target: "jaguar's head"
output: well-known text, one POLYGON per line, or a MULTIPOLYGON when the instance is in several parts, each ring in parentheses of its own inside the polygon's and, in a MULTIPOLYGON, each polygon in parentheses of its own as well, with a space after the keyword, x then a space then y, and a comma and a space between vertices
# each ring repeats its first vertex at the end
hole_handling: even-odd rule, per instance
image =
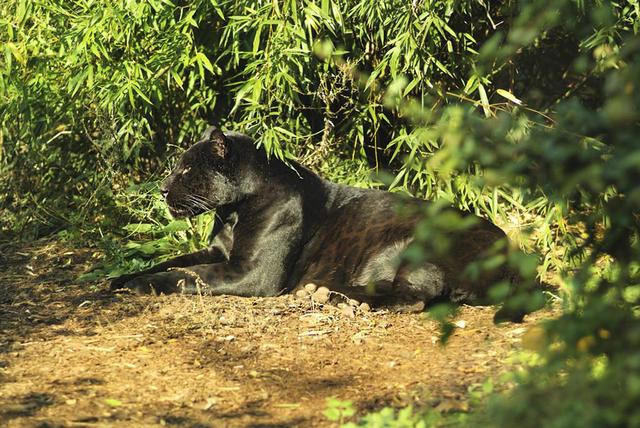
POLYGON ((236 202, 240 196, 240 190, 233 173, 230 159, 230 141, 220 130, 214 127, 209 127, 202 136, 200 140, 183 153, 175 167, 162 184, 161 191, 172 215, 176 217, 191 217, 218 207, 236 202))

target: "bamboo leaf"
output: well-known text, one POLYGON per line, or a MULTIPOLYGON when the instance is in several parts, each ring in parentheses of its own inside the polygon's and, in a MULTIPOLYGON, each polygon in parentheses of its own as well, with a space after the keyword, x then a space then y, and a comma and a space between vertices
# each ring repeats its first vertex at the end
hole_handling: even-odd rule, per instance
POLYGON ((485 115, 487 118, 491 116, 491 112, 489 103, 487 95, 485 89, 483 85, 479 83, 478 86, 478 91, 480 96, 481 102, 482 107, 485 115))
POLYGON ((496 92, 497 94, 518 105, 522 105, 522 101, 513 95, 513 94, 506 90, 501 89, 497 89, 496 92))

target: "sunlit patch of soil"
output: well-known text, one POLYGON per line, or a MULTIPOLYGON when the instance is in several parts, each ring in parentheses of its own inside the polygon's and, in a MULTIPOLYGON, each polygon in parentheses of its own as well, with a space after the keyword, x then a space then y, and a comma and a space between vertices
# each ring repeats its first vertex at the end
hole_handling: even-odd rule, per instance
POLYGON ((438 343, 438 325, 421 314, 393 314, 386 312, 356 312, 354 317, 331 305, 320 306, 287 295, 275 298, 202 297, 114 295, 106 291, 106 284, 79 284, 74 279, 92 263, 90 249, 71 249, 53 241, 40 241, 30 246, 2 246, 0 273, 0 425, 12 427, 51 426, 331 426, 322 413, 328 396, 353 401, 361 413, 385 406, 437 406, 444 402, 464 410, 468 389, 504 371, 507 358, 519 345, 527 324, 493 326, 491 307, 462 307, 458 319, 460 325, 445 348, 438 343))

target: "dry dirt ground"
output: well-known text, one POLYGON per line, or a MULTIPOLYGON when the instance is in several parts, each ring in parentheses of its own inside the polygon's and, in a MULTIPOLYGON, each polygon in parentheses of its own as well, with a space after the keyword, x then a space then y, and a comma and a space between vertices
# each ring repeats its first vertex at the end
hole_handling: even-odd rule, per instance
POLYGON ((523 325, 509 324, 494 327, 492 307, 463 307, 457 319, 463 322, 445 348, 438 343, 438 325, 421 314, 394 314, 386 312, 357 312, 353 318, 332 305, 320 306, 288 296, 273 298, 201 297, 143 297, 109 294, 106 283, 79 284, 75 278, 92 264, 92 250, 66 247, 54 241, 40 241, 29 246, 0 246, 0 426, 17 427, 100 426, 254 427, 333 426, 323 414, 328 396, 353 401, 359 415, 386 406, 432 406, 466 411, 468 390, 507 369, 507 357, 519 348, 524 330, 546 314, 536 314, 523 325))

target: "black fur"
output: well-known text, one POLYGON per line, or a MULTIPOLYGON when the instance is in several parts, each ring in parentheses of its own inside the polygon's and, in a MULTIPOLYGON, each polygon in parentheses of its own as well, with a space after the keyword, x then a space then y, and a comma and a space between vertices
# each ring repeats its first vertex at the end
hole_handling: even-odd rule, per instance
POLYGON ((215 208, 218 217, 211 246, 205 250, 175 258, 142 272, 118 278, 112 282, 111 289, 128 288, 140 293, 174 293, 230 294, 244 296, 274 296, 311 282, 372 303, 423 301, 444 297, 461 302, 476 302, 484 298, 488 287, 507 273, 499 271, 471 281, 461 275, 467 265, 506 237, 500 229, 486 220, 464 213, 459 214, 476 218, 475 225, 453 240, 453 245, 447 256, 426 262, 417 267, 397 264, 398 256, 411 242, 421 207, 430 203, 413 198, 402 201, 406 209, 398 210, 402 197, 388 192, 357 188, 328 182, 294 161, 293 168, 276 159, 268 160, 263 151, 256 149, 250 137, 234 132, 223 133, 212 126, 205 133, 202 139, 185 152, 174 170, 163 184, 162 191, 171 212, 175 217, 192 216, 215 208))

